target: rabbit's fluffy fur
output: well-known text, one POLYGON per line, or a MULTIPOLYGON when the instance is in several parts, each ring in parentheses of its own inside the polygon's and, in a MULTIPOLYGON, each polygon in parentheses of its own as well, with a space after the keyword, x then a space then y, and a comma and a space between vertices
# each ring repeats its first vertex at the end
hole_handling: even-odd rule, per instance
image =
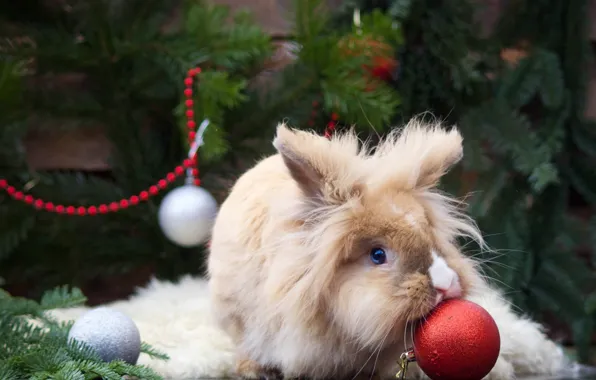
POLYGON ((239 178, 221 208, 213 230, 208 267, 210 292, 215 317, 220 327, 227 332, 236 347, 236 373, 244 378, 271 377, 281 373, 284 377, 337 378, 369 377, 392 378, 397 371, 397 358, 410 343, 412 322, 427 314, 441 299, 461 296, 484 306, 496 319, 502 339, 501 355, 489 379, 510 379, 523 374, 553 374, 565 365, 562 350, 545 336, 538 325, 513 313, 508 303, 486 283, 475 262, 461 253, 455 241, 458 236, 471 237, 483 246, 482 238, 474 223, 459 210, 457 202, 436 190, 437 181, 462 157, 462 137, 455 128, 447 129, 413 120, 402 129, 393 131, 374 151, 362 147, 355 133, 338 134, 329 139, 310 132, 294 130, 281 123, 273 143, 279 153, 261 161, 239 178), (370 252, 383 249, 383 261, 372 262, 370 252))

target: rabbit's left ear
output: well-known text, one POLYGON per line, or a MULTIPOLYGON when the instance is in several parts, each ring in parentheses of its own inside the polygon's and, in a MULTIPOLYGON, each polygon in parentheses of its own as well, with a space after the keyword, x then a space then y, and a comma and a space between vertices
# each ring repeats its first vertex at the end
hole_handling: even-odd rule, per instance
POLYGON ((447 173, 452 167, 460 161, 463 156, 462 136, 456 128, 446 129, 439 125, 426 125, 416 120, 413 120, 401 130, 394 130, 379 147, 374 156, 370 158, 371 169, 376 171, 374 179, 383 182, 390 181, 397 187, 406 189, 427 188, 435 186, 443 175, 447 173))
POLYGON ((330 203, 339 203, 344 202, 358 191, 359 173, 357 169, 356 159, 359 149, 358 140, 354 134, 334 135, 331 140, 311 132, 290 129, 284 123, 277 126, 277 133, 273 144, 281 156, 292 177, 308 197, 330 203))

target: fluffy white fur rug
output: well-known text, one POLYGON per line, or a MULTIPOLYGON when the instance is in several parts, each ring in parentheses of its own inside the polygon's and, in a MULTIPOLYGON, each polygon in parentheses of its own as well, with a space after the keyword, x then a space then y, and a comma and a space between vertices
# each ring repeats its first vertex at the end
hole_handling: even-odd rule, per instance
MULTIPOLYGON (((234 361, 234 348, 230 339, 216 326, 212 316, 207 281, 201 278, 194 278, 186 276, 176 283, 164 282, 153 280, 145 287, 140 289, 130 299, 116 302, 106 305, 131 317, 139 328, 141 339, 171 356, 169 361, 154 360, 142 353, 138 363, 147 365, 169 380, 223 379, 233 377, 234 361)), ((553 359, 553 350, 560 350, 551 342, 546 343, 537 330, 535 324, 525 319, 513 318, 509 311, 501 308, 503 304, 492 298, 490 293, 481 297, 476 296, 473 300, 487 308, 495 318, 500 329, 507 337, 502 343, 501 354, 512 359, 518 369, 524 368, 527 363, 524 357, 513 357, 519 355, 519 347, 528 347, 527 354, 533 357, 532 363, 544 366, 560 366, 561 362, 541 362, 538 357, 553 359)), ((75 320, 90 308, 87 307, 53 310, 52 314, 60 320, 75 320)), ((568 369, 570 377, 577 374, 577 370, 568 369)), ((539 380, 550 380, 546 376, 539 380)))

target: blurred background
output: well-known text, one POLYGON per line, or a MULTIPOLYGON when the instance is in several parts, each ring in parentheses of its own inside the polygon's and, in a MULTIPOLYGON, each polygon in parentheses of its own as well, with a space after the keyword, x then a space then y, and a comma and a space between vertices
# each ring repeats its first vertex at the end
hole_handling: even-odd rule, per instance
MULTIPOLYGON (((458 125, 464 136, 465 158, 440 186, 467 201, 470 212, 497 253, 487 254, 467 243, 465 252, 485 262, 485 273, 504 291, 519 311, 545 323, 552 337, 570 346, 583 362, 594 362, 596 303, 596 67, 593 60, 596 31, 596 0, 563 0, 294 0, 3 0, 0 6, 0 177, 24 193, 58 204, 81 206, 109 204, 153 186, 185 158, 188 151, 183 80, 189 68, 200 67, 203 71, 192 97, 197 124, 207 117, 211 122, 198 158, 202 185, 221 203, 236 178, 259 158, 274 151, 271 142, 276 124, 284 119, 294 126, 323 132, 330 121, 340 129, 355 124, 362 136, 374 139, 417 115, 458 125)), ((12 295, 38 299, 46 290, 65 284, 81 288, 91 306, 126 297, 153 277, 174 280, 185 274, 203 274, 205 247, 184 248, 166 239, 156 216, 162 197, 184 181, 180 179, 148 200, 114 213, 93 216, 63 215, 40 210, 4 192, 0 192, 0 286, 12 295)))

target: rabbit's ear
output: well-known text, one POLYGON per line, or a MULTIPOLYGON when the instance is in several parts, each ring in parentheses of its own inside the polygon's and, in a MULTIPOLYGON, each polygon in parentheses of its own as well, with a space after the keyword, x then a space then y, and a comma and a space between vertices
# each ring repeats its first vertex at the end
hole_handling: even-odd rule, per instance
POLYGON ((284 123, 277 126, 277 132, 273 144, 281 156, 291 175, 307 196, 322 199, 333 202, 342 202, 358 191, 359 172, 355 167, 359 146, 357 137, 352 133, 341 135, 334 135, 331 140, 311 132, 290 129, 284 123))
POLYGON ((410 189, 421 188, 427 188, 435 186, 443 175, 447 173, 449 169, 460 161, 463 156, 462 136, 456 128, 446 130, 439 124, 427 125, 414 119, 407 124, 402 130, 394 130, 379 147, 370 162, 378 168, 375 178, 379 181, 389 180, 399 187, 410 189))

